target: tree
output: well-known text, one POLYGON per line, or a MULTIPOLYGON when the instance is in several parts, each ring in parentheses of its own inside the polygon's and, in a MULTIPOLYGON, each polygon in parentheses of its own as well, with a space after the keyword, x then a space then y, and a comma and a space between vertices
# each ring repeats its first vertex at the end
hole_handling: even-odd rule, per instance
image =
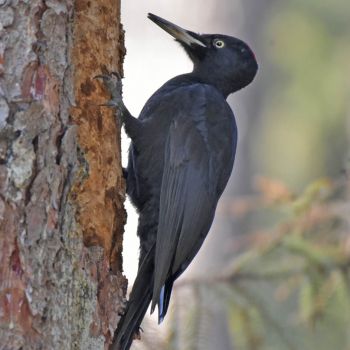
POLYGON ((105 69, 121 72, 124 53, 123 32, 120 22, 120 0, 81 1, 34 0, 30 1, 4 2, 0 5, 0 258, 0 329, 1 349, 101 349, 109 344, 118 320, 118 314, 126 292, 127 282, 122 273, 122 233, 126 215, 123 206, 125 188, 120 161, 120 131, 113 114, 108 108, 99 107, 108 97, 105 91, 93 77, 105 69))

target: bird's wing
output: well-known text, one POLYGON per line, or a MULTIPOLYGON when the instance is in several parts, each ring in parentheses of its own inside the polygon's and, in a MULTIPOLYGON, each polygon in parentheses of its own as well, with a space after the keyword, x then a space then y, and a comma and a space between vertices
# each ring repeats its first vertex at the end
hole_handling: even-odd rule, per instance
MULTIPOLYGON (((225 186, 232 168, 234 152, 232 145, 226 144, 226 151, 216 150, 211 143, 214 136, 209 133, 208 122, 208 113, 212 113, 212 108, 204 101, 200 100, 200 104, 190 110, 194 111, 190 117, 184 113, 173 120, 171 124, 166 144, 163 175, 161 188, 159 218, 156 246, 155 263, 155 274, 152 305, 152 311, 159 300, 161 289, 167 279, 170 275, 179 275, 196 254, 208 232, 213 219, 217 201, 221 193, 218 189, 221 185, 223 172, 225 175, 225 186), (220 161, 222 157, 229 159, 225 165, 220 161)), ((232 123, 228 120, 229 130, 224 130, 226 134, 232 132, 232 138, 234 137, 232 123)), ((194 99, 193 104, 197 104, 194 99)))

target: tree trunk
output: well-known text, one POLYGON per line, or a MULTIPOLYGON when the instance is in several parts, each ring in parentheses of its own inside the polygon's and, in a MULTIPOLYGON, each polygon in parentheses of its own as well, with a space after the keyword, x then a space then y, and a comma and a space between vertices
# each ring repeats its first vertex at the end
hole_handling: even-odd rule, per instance
POLYGON ((123 32, 120 23, 120 0, 52 0, 10 1, 0 0, 0 267, 0 349, 102 349, 108 347, 118 320, 118 312, 126 292, 127 282, 122 273, 122 233, 126 215, 123 206, 125 191, 120 159, 120 130, 110 109, 97 106, 108 99, 106 92, 93 77, 105 69, 121 72, 124 53, 123 32))

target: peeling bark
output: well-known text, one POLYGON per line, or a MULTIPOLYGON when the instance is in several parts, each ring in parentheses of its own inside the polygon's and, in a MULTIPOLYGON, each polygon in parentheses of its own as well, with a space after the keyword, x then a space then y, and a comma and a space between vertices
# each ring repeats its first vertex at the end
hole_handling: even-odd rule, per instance
POLYGON ((124 209, 125 186, 122 174, 120 156, 120 131, 112 112, 106 108, 97 107, 108 98, 100 83, 91 79, 105 69, 121 72, 124 53, 123 32, 120 23, 120 1, 116 0, 52 0, 10 1, 0 0, 0 349, 107 349, 118 320, 118 315, 126 292, 127 282, 122 273, 122 234, 126 215, 124 209))

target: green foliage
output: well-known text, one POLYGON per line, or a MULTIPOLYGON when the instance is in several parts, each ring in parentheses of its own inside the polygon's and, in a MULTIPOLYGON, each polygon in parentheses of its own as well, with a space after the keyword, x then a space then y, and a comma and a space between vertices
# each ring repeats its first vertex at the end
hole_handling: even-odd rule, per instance
POLYGON ((195 304, 187 307, 185 320, 187 320, 186 349, 197 349, 201 338, 199 328, 205 312, 212 303, 203 302, 202 294, 211 290, 218 292, 215 308, 218 300, 227 310, 227 324, 235 345, 234 350, 250 350, 287 349, 310 350, 317 348, 323 350, 335 349, 345 350, 350 348, 350 338, 348 330, 350 326, 350 279, 349 220, 336 210, 350 204, 334 195, 345 190, 345 183, 333 183, 329 180, 321 179, 312 183, 299 195, 284 195, 291 192, 286 188, 281 192, 282 184, 265 179, 255 210, 268 211, 280 211, 282 205, 287 215, 280 216, 273 225, 274 229, 251 234, 250 240, 254 244, 248 251, 235 258, 233 264, 222 275, 208 279, 192 281, 182 284, 195 289, 195 304), (263 192, 268 188, 268 198, 263 192), (276 194, 271 201, 271 192, 276 194), (277 193, 284 194, 280 198, 277 193))

